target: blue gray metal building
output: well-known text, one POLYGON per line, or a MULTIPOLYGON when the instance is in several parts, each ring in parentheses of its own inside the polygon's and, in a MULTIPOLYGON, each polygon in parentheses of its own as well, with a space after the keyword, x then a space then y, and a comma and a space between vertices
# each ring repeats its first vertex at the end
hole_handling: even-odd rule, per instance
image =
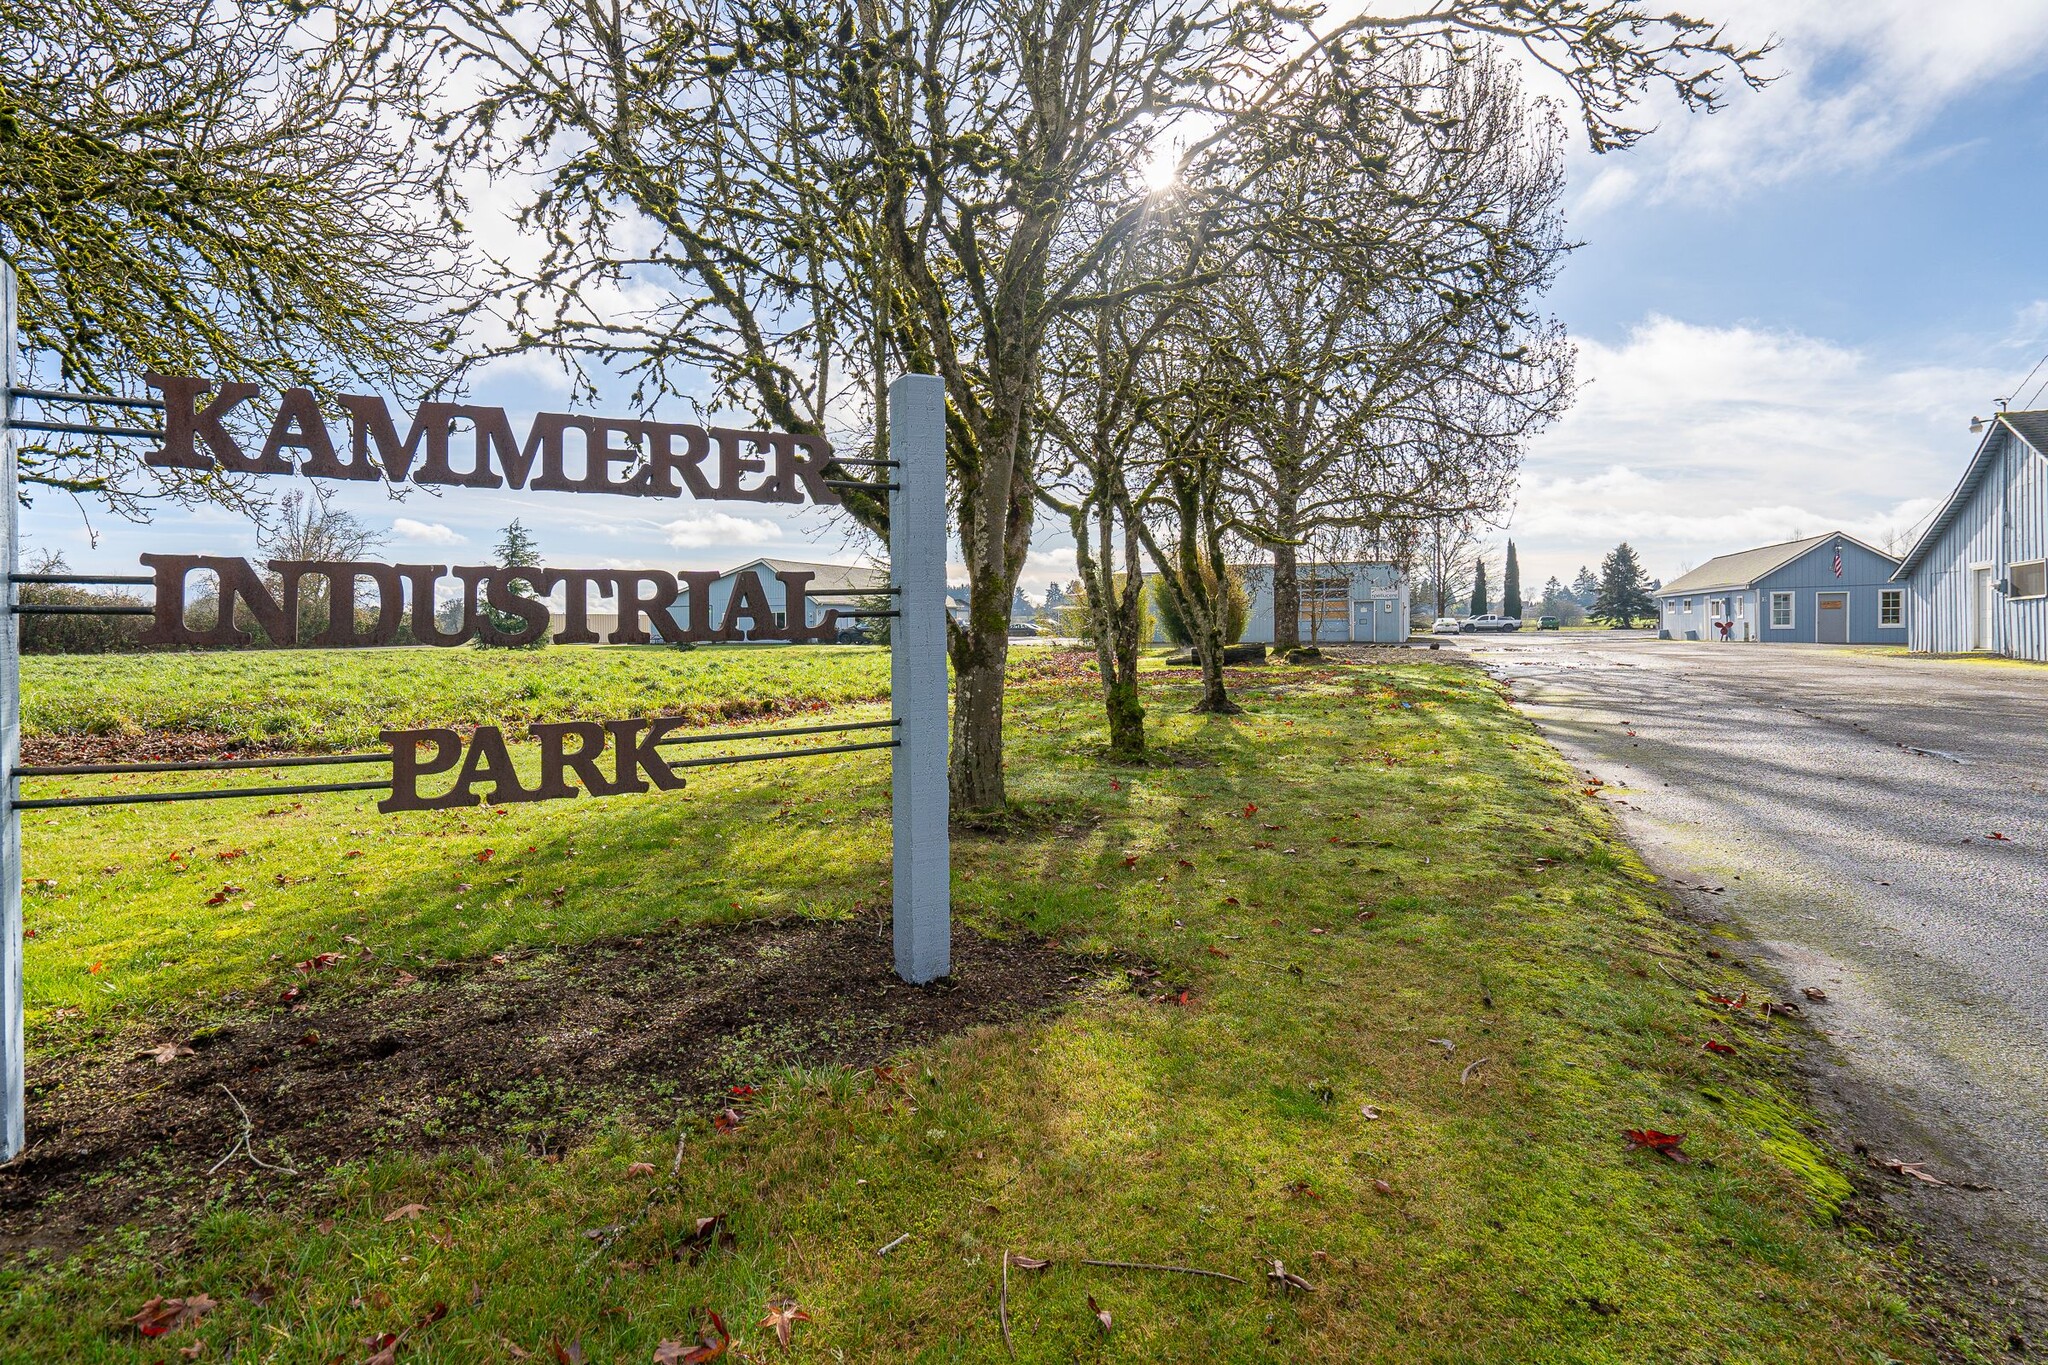
POLYGON ((1891 581, 1900 561, 1844 533, 1834 532, 1716 557, 1657 590, 1660 636, 1674 639, 1801 643, 1906 644, 1909 636, 1909 592, 1891 581))
POLYGON ((1901 563, 1895 578, 1909 589, 1910 648, 1937 653, 1988 652, 2048 663, 2048 411, 2000 413, 1986 425, 1983 439, 1956 488, 1901 563))

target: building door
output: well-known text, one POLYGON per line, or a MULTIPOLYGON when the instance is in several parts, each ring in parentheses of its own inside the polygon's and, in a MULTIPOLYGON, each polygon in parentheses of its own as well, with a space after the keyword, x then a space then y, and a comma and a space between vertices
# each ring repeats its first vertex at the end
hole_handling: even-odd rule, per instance
POLYGON ((1849 642, 1847 594, 1838 592, 1823 592, 1818 594, 1817 607, 1816 640, 1822 643, 1845 644, 1849 642))
POLYGON ((1974 567, 1971 572, 1971 649, 1976 650, 1989 650, 1994 647, 1993 640, 1994 598, 1991 566, 1974 567))

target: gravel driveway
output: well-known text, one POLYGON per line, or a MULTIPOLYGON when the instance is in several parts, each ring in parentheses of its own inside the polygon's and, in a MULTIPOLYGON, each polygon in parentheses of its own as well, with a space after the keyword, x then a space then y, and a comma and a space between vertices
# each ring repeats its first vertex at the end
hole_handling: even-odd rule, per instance
POLYGON ((1629 835, 1666 879, 1732 915, 1791 988, 1823 987, 1829 1000, 1808 1010, 1828 1044, 1815 1078, 1821 1100, 1845 1134, 1877 1156, 1926 1161, 1929 1173, 1989 1192, 1916 1185, 1898 1192, 1945 1240, 2039 1305, 2048 1282, 2048 668, 1977 660, 1936 660, 1822 646, 1682 644, 1633 633, 1464 638, 1458 644, 1512 685, 1534 719, 1568 756, 1598 778, 1629 835))

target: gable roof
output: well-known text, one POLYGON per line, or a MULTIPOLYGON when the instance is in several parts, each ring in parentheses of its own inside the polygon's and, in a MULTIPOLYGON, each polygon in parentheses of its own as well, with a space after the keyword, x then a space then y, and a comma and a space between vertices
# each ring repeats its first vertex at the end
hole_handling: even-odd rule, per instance
POLYGON ((1747 587, 1776 569, 1784 566, 1832 538, 1831 534, 1765 546, 1715 557, 1660 588, 1654 595, 1661 596, 1721 588, 1747 587))
POLYGON ((1845 541, 1896 565, 1897 558, 1846 533, 1838 531, 1716 557, 1657 590, 1653 595, 1660 598, 1677 593, 1695 593, 1726 588, 1746 588, 1827 543, 1845 541))
POLYGON ((722 576, 729 578, 758 566, 765 566, 770 573, 811 573, 816 576, 806 590, 809 596, 872 592, 888 586, 889 580, 886 570, 867 565, 851 565, 764 557, 752 560, 725 572, 722 576))
POLYGON ((1991 461, 1993 451, 2004 433, 2010 432, 2044 458, 2048 458, 2048 409, 1999 413, 1987 424, 1984 437, 1954 490, 1901 561, 1893 576, 1895 582, 1914 570, 1949 527, 1974 493, 1991 461))

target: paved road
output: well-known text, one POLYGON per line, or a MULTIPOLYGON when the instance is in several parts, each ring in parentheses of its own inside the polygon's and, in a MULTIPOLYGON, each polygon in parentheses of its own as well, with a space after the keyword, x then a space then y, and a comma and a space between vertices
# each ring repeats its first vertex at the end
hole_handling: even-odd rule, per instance
POLYGON ((1992 1272, 2048 1286, 2048 668, 1855 652, 1820 646, 1700 644, 1577 634, 1464 638, 1459 644, 1513 685, 1538 723, 1571 758, 1608 784, 1603 793, 1660 874, 1732 914, 1791 988, 1823 986, 1830 1000, 1809 1010, 1830 1044, 1816 1079, 1837 1123, 1876 1155, 1925 1160, 1938 1176, 1998 1187, 1988 1194, 1915 1187, 1906 1197, 1992 1272))

